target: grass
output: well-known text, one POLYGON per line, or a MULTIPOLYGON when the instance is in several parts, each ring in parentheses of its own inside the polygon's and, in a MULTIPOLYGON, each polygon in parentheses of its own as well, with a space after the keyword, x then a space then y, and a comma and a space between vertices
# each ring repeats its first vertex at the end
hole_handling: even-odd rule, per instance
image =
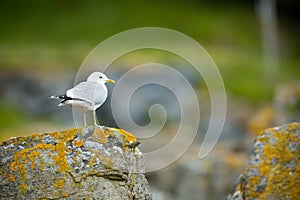
MULTIPOLYGON (((299 51, 296 44, 294 49, 283 55, 281 59, 281 72, 277 77, 277 83, 272 83, 270 87, 262 74, 262 62, 260 42, 260 27, 254 12, 254 8, 248 5, 226 3, 219 1, 212 3, 192 1, 183 2, 177 1, 140 1, 136 0, 115 2, 92 0, 88 1, 78 0, 46 1, 29 0, 16 3, 2 2, 0 9, 0 70, 49 70, 54 72, 58 69, 77 70, 85 57, 97 44, 109 37, 122 31, 138 27, 153 26, 169 28, 179 31, 197 40, 208 52, 214 60, 222 73, 227 91, 236 97, 244 97, 256 102, 271 98, 274 85, 281 82, 299 78, 300 73, 298 55, 295 51, 299 51)), ((141 53, 134 58, 128 56, 128 63, 146 61, 148 56, 141 53)), ((14 114, 1 122, 6 125, 13 121, 21 120, 14 114)), ((5 109, 0 115, 7 115, 5 109)))
POLYGON ((20 113, 17 109, 13 107, 9 104, 8 103, 0 102, 0 108, 1 106, 0 113, 0 142, 4 140, 11 136, 10 130, 11 132, 13 128, 15 130, 16 130, 24 124, 26 123, 26 121, 27 117, 23 114, 25 113, 20 113))

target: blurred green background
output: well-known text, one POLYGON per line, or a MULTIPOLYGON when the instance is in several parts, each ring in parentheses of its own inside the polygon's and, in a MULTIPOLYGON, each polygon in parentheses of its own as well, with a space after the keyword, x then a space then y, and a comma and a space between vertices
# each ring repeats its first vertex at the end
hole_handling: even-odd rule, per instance
MULTIPOLYGON (((50 95, 62 92, 73 86, 76 73, 82 62, 91 50, 102 41, 125 30, 140 27, 163 27, 181 32, 196 40, 205 48, 217 65, 223 77, 228 99, 227 121, 222 135, 237 144, 227 146, 225 150, 234 149, 232 156, 235 160, 235 166, 230 166, 230 171, 224 174, 231 174, 234 168, 236 174, 229 179, 233 182, 246 162, 240 155, 236 156, 236 151, 240 152, 246 147, 236 136, 246 138, 246 143, 253 143, 247 137, 246 133, 250 132, 254 133, 260 129, 292 121, 299 121, 300 105, 300 88, 299 84, 300 72, 300 16, 299 12, 300 4, 298 0, 280 0, 276 1, 260 0, 255 1, 247 0, 211 0, 161 1, 155 0, 107 1, 85 0, 28 0, 26 1, 1 1, 0 10, 0 141, 15 136, 37 132, 55 131, 74 126, 70 108, 57 108, 57 103, 48 99, 50 95), (259 6, 263 1, 275 4, 274 15, 267 19, 270 7, 259 6)), ((113 64, 121 73, 136 65, 156 61, 167 62, 184 72, 186 68, 182 62, 162 53, 146 50, 125 55, 113 64)), ((114 123, 109 116, 111 112, 105 105, 97 111, 103 116, 100 121, 104 125, 113 126, 114 123)), ((195 88, 205 88, 200 80, 193 81, 193 76, 189 75, 189 81, 193 83, 195 88)), ((225 183, 227 188, 215 194, 224 195, 232 189, 231 184, 225 183)), ((209 96, 201 96, 202 105, 209 105, 209 96)), ((204 106, 205 119, 209 119, 209 106, 204 106)), ((155 179, 157 175, 153 174, 149 177, 155 189, 155 179)), ((202 127, 207 126, 207 121, 203 120, 202 127)), ((170 189, 169 194, 175 194, 174 189, 170 189)), ((220 159, 227 159, 222 154, 220 159)), ((171 176, 166 172, 167 177, 171 176)))
MULTIPOLYGON (((279 55, 278 60, 278 69, 264 69, 264 61, 262 29, 257 10, 257 1, 223 1, 219 0, 211 1, 142 1, 138 0, 128 1, 101 1, 91 0, 87 1, 79 0, 47 0, 43 1, 30 0, 26 1, 5 1, 1 3, 0 12, 0 51, 1 89, 0 131, 4 133, 34 131, 37 123, 48 123, 49 118, 43 114, 37 116, 30 111, 22 109, 21 101, 11 101, 11 98, 22 98, 17 95, 7 98, 7 90, 11 84, 8 80, 23 78, 40 77, 38 81, 44 79, 51 80, 60 75, 66 74, 74 76, 82 61, 93 48, 102 41, 115 34, 133 28, 150 26, 170 28, 181 32, 198 41, 209 53, 221 71, 229 98, 242 99, 251 104, 258 105, 262 102, 271 101, 274 89, 278 84, 298 79, 300 75, 299 60, 300 47, 298 15, 296 11, 299 6, 298 1, 277 1, 276 17, 279 55)), ((133 60, 143 60, 145 56, 141 53, 131 57, 129 63, 133 60)))

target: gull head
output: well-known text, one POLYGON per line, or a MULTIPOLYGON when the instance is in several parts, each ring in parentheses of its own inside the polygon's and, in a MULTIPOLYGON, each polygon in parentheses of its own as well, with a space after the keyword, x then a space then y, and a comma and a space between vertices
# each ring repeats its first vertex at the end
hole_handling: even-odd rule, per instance
POLYGON ((111 79, 108 78, 104 73, 100 72, 93 72, 87 79, 87 81, 100 83, 101 84, 105 84, 106 82, 115 83, 115 81, 111 79))

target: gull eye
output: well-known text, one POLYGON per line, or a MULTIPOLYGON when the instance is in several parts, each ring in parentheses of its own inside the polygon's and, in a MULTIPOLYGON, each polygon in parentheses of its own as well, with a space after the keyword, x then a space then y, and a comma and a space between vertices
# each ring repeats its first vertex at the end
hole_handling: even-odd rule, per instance
POLYGON ((98 77, 101 79, 104 77, 100 76, 98 77))

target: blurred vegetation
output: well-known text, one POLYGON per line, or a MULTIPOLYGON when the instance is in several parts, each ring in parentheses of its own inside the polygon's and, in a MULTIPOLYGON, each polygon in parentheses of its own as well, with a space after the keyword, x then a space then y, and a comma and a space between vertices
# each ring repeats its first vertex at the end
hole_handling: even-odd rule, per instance
MULTIPOLYGON (((227 91, 230 96, 247 99, 253 102, 260 102, 264 100, 270 100, 274 85, 263 78, 260 26, 255 11, 254 1, 161 1, 156 0, 148 1, 134 0, 130 1, 62 0, 29 0, 20 2, 8 1, 1 2, 0 13, 0 70, 4 73, 8 71, 53 71, 61 69, 76 71, 87 54, 99 43, 109 37, 122 31, 134 28, 150 26, 170 28, 181 32, 197 40, 208 52, 214 60, 221 71, 227 91)), ((299 62, 300 44, 298 22, 285 17, 286 11, 279 14, 280 54, 280 73, 276 80, 278 83, 300 78, 299 62)), ((18 121, 20 117, 14 114, 9 113, 5 108, 1 110, 1 126, 8 126, 11 121, 18 121)), ((296 1, 278 2, 288 6, 296 1)))

